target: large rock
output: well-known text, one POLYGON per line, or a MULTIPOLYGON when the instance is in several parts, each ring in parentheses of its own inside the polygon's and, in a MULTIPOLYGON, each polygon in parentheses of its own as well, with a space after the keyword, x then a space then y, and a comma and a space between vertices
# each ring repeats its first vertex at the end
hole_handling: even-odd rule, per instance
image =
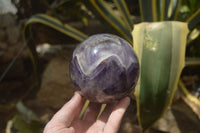
POLYGON ((37 95, 37 102, 38 100, 41 104, 54 108, 59 108, 72 97, 74 92, 75 92, 75 89, 72 83, 71 82, 69 75, 69 59, 66 60, 66 59, 59 57, 58 57, 51 60, 43 74, 42 78, 42 82, 41 87, 37 95))
POLYGON ((0 24, 0 28, 5 28, 9 26, 14 26, 16 23, 16 16, 9 13, 7 14, 2 14, 4 15, 0 14, 0 21, 1 19, 0 24))
POLYGON ((16 14, 17 13, 17 9, 13 3, 13 1, 9 0, 0 0, 0 14, 11 13, 16 14))
POLYGON ((19 39, 22 34, 22 30, 21 32, 20 26, 11 26, 6 28, 7 38, 9 40, 7 40, 9 44, 16 44, 19 40, 19 39))

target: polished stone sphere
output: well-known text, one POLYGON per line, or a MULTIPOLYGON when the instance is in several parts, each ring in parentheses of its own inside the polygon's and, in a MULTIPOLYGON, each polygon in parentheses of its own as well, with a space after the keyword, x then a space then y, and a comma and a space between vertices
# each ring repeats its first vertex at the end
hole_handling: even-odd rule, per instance
POLYGON ((107 103, 115 101, 120 99, 128 95, 134 88, 136 84, 138 78, 139 72, 139 63, 137 57, 130 44, 125 40, 115 35, 107 34, 97 34, 90 37, 77 46, 73 53, 72 58, 70 64, 70 73, 71 79, 73 83, 79 91, 81 95, 93 102, 103 103, 107 103))

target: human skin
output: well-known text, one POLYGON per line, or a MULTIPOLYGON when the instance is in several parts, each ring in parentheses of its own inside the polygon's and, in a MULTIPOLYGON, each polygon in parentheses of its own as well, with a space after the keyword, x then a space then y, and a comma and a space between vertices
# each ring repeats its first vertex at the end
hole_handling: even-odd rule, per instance
POLYGON ((100 117, 97 119, 101 106, 101 104, 99 103, 90 103, 82 119, 79 119, 79 115, 83 106, 85 102, 85 99, 77 92, 76 91, 73 97, 72 97, 70 101, 65 104, 53 117, 46 125, 43 133, 116 133, 119 129, 121 121, 125 112, 127 108, 130 103, 130 98, 126 97, 115 103, 109 104, 107 104, 107 105, 100 117))

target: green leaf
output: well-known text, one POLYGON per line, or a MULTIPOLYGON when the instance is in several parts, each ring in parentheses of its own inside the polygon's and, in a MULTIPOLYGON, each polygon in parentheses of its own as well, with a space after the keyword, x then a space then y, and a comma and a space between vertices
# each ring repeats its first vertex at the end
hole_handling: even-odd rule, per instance
POLYGON ((200 34, 200 27, 193 29, 189 34, 187 38, 187 44, 188 44, 197 38, 200 34))
POLYGON ((189 29, 191 31, 192 30, 196 27, 198 26, 196 25, 200 25, 200 9, 199 9, 187 20, 189 29))
POLYGON ((64 7, 68 7, 72 6, 80 0, 63 0, 61 1, 54 1, 56 2, 51 5, 53 9, 54 8, 59 8, 64 7))
POLYGON ((25 119, 28 121, 34 120, 39 121, 40 120, 36 114, 31 110, 24 105, 20 100, 16 105, 16 107, 18 111, 24 118, 25 119))
POLYGON ((141 17, 143 22, 152 22, 157 20, 156 18, 157 16, 156 11, 156 7, 154 6, 156 6, 155 2, 157 1, 154 0, 139 0, 140 10, 141 17))
MULTIPOLYGON (((38 14, 36 15, 31 17, 27 22, 25 28, 25 33, 26 33, 26 31, 28 27, 29 26, 33 24, 38 23, 45 25, 58 31, 79 41, 82 41, 86 39, 87 37, 88 36, 74 28, 67 24, 62 23, 62 22, 57 19, 47 15, 43 14, 38 14)), ((26 34, 24 34, 28 36, 27 34, 29 33, 26 34)))
POLYGON ((86 39, 87 37, 88 36, 81 32, 67 24, 63 24, 62 22, 57 19, 47 15, 43 14, 39 14, 32 16, 27 22, 24 28, 23 34, 25 42, 27 42, 27 45, 29 49, 31 58, 33 63, 34 71, 37 77, 39 72, 38 68, 39 64, 38 61, 38 57, 35 47, 36 46, 32 43, 34 42, 32 36, 32 29, 31 27, 32 25, 37 23, 42 24, 60 32, 75 39, 79 41, 82 41, 86 39))
POLYGON ((25 121, 23 117, 20 115, 15 115, 11 122, 11 124, 9 128, 7 128, 7 132, 8 131, 11 133, 17 133, 13 131, 16 131, 20 133, 41 133, 44 127, 44 123, 40 121, 34 120, 29 121, 25 121))
POLYGON ((186 58, 185 63, 186 66, 191 66, 200 65, 200 58, 186 58))
POLYGON ((7 125, 8 125, 6 130, 10 132, 11 133, 19 132, 20 133, 37 133, 42 132, 42 131, 44 127, 44 122, 42 122, 36 114, 31 110, 25 106, 22 102, 18 102, 16 106, 17 110, 19 111, 20 115, 18 114, 15 115, 12 120, 9 121, 7 125))
POLYGON ((88 107, 88 106, 90 102, 87 98, 87 100, 85 102, 83 107, 79 116, 80 119, 82 119, 85 112, 88 107))
POLYGON ((181 5, 181 0, 171 0, 171 2, 170 2, 168 10, 167 15, 170 21, 171 20, 176 20, 177 14, 178 16, 179 9, 181 5))
POLYGON ((200 108, 200 100, 199 100, 189 92, 182 81, 181 79, 179 82, 179 87, 182 94, 181 97, 188 105, 198 117, 200 120, 200 110, 199 112, 200 108))
POLYGON ((133 34, 134 42, 134 49, 138 56, 140 64, 140 77, 136 89, 135 93, 137 104, 137 110, 138 108, 137 114, 140 125, 145 129, 149 127, 157 121, 161 117, 162 117, 165 112, 170 104, 175 91, 177 87, 179 78, 182 70, 185 64, 185 50, 187 33, 188 33, 187 23, 178 22, 172 21, 166 21, 168 22, 146 23, 142 23, 134 26, 133 34))
POLYGON ((126 25, 130 31, 130 33, 133 29, 133 21, 132 23, 130 12, 129 12, 126 4, 124 0, 114 0, 114 2, 119 10, 121 14, 126 25))
MULTIPOLYGON (((79 119, 82 119, 86 110, 88 107, 90 103, 91 102, 87 99, 85 102, 83 107, 79 116, 79 119)), ((101 108, 97 117, 97 119, 98 119, 104 110, 106 106, 106 104, 102 104, 101 107, 101 108)))
POLYGON ((165 0, 152 0, 152 5, 153 15, 154 21, 164 21, 169 20, 168 13, 170 2, 171 2, 173 1, 165 0))
POLYGON ((163 7, 162 5, 162 12, 161 21, 166 20, 164 21, 169 20, 168 13, 170 2, 170 0, 163 0, 162 3, 163 7))
POLYGON ((154 21, 161 21, 161 15, 163 20, 162 10, 163 12, 164 10, 163 6, 165 6, 161 3, 164 1, 157 0, 153 0, 152 5, 153 9, 153 13, 154 21))
POLYGON ((94 13, 96 17, 97 17, 104 21, 102 22, 105 23, 105 22, 107 23, 125 39, 131 43, 132 43, 132 39, 131 32, 129 29, 119 16, 116 15, 116 14, 107 3, 103 0, 84 0, 84 2, 87 8, 93 12, 94 13))

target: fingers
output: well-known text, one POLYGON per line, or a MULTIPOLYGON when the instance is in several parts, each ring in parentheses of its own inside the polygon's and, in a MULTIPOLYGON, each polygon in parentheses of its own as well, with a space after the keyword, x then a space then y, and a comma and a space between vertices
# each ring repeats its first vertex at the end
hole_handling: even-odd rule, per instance
POLYGON ((105 108, 99 118, 96 122, 93 128, 94 129, 98 129, 99 131, 103 131, 103 130, 110 115, 115 105, 115 103, 111 103, 113 104, 107 104, 105 108))
POLYGON ((125 112, 127 108, 130 103, 130 98, 128 97, 126 97, 122 99, 116 106, 110 115, 106 124, 104 128, 104 133, 116 133, 118 130, 120 126, 121 121, 125 112))
POLYGON ((83 106, 85 100, 82 97, 78 92, 75 92, 74 96, 72 97, 70 101, 65 104, 54 116, 52 119, 52 121, 56 121, 65 125, 66 125, 66 127, 70 126, 71 123, 75 116, 79 115, 80 112, 83 106))
POLYGON ((113 104, 107 104, 104 110, 100 116, 98 120, 99 121, 104 122, 102 123, 106 123, 114 107, 115 107, 116 103, 111 103, 113 104))
POLYGON ((95 122, 99 113, 100 107, 101 109, 101 104, 100 103, 96 103, 90 102, 88 107, 83 117, 83 120, 89 122, 90 123, 95 122))
POLYGON ((130 102, 130 98, 126 97, 127 98, 124 98, 117 103, 107 104, 107 105, 103 112, 99 118, 96 122, 96 125, 94 125, 100 129, 103 129, 104 128, 105 133, 108 133, 117 132, 121 122, 121 120, 130 102))

